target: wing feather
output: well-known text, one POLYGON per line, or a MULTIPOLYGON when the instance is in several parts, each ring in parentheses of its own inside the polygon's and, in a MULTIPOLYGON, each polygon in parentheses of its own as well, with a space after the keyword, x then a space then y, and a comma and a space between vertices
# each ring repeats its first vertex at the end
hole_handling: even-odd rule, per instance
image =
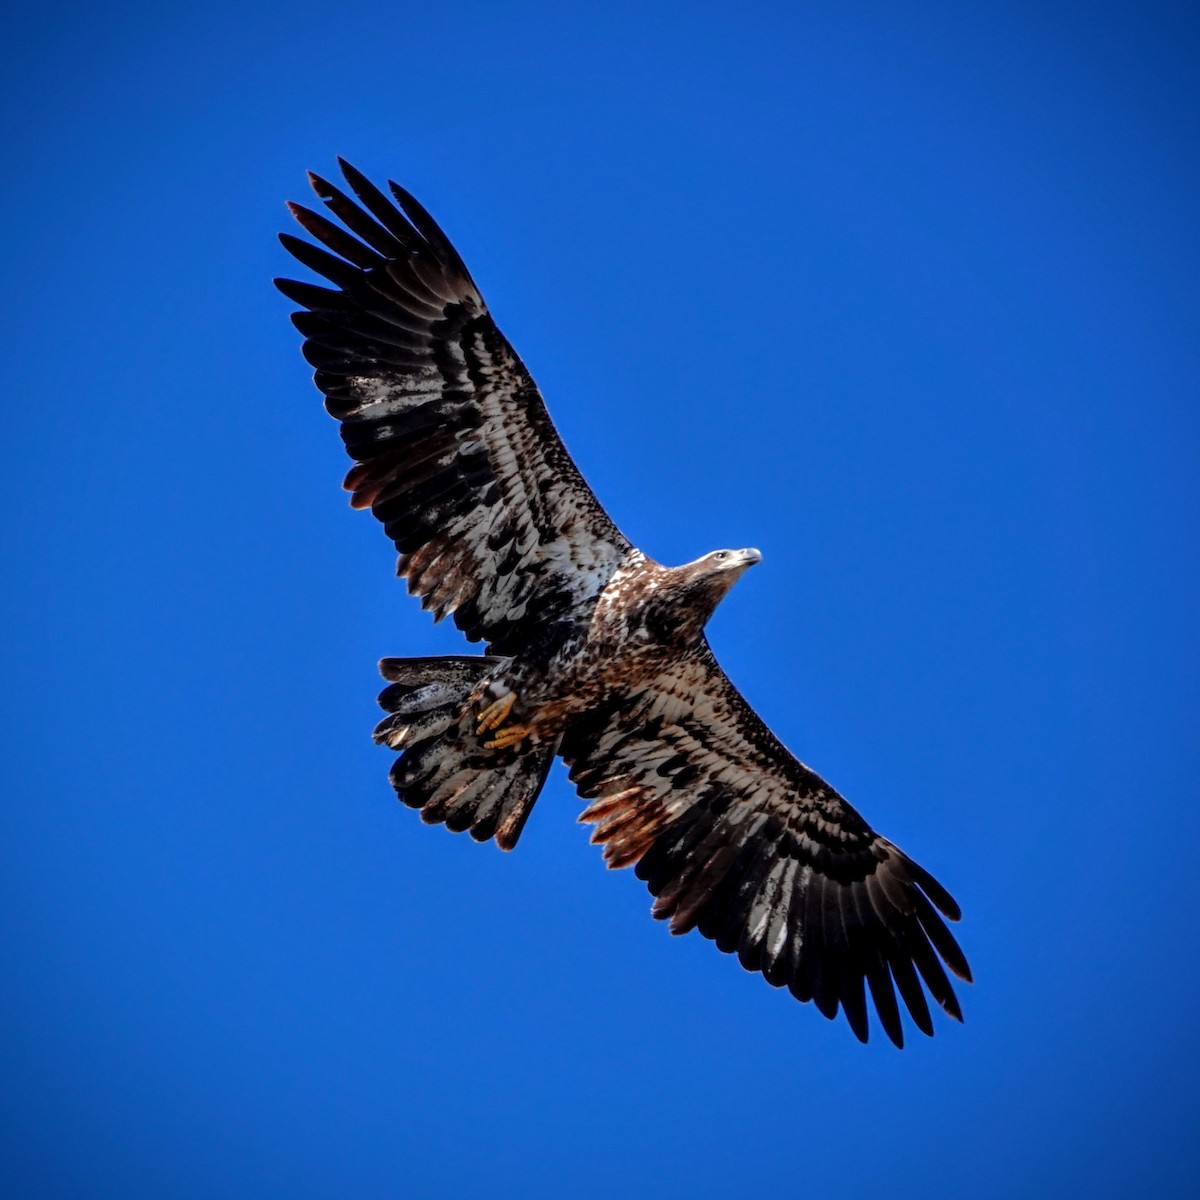
POLYGON ((399 572, 438 620, 451 613, 470 640, 486 639, 497 653, 511 654, 528 647, 538 630, 594 601, 631 548, 590 491, 558 437, 533 380, 494 323, 460 256, 424 208, 398 184, 389 184, 395 203, 346 162, 339 161, 352 196, 315 174, 309 180, 331 216, 295 203, 289 209, 312 241, 281 234, 285 248, 333 287, 283 279, 276 286, 304 309, 293 317, 329 413, 340 421, 346 449, 356 463, 345 479, 354 507, 370 507, 400 552, 399 572))
POLYGON ((891 843, 879 836, 838 793, 790 754, 745 703, 704 645, 695 655, 669 665, 653 683, 580 720, 564 737, 561 750, 581 795, 594 800, 580 819, 595 824, 592 840, 603 845, 612 867, 636 861, 636 872, 656 898, 652 912, 679 934, 695 928, 752 970, 833 1018, 841 1009, 859 1040, 868 1038, 868 993, 882 1029, 897 1046, 904 1045, 901 1000, 919 1031, 933 1033, 926 993, 949 1015, 961 1021, 961 1011, 945 968, 969 982, 968 964, 945 922, 959 919, 959 907, 945 889, 891 843))

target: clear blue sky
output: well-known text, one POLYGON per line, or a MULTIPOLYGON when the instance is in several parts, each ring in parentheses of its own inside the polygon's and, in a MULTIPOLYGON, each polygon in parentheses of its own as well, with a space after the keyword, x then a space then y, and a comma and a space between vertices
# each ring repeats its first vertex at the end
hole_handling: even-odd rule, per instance
POLYGON ((3 782, 0 1177, 16 1197, 951 1197, 1195 1195, 1200 1186, 1197 1013, 1200 369, 1198 24, 1180 4, 220 4, 26 7, 6 36, 4 233, 3 782), (275 238, 310 166, 327 173, 336 153, 413 189, 453 236, 598 494, 635 543, 670 563, 718 546, 758 545, 766 556, 716 615, 711 638, 728 672, 785 741, 954 892, 977 984, 962 990, 966 1019, 899 1053, 775 992, 697 936, 670 939, 633 874, 605 872, 562 772, 555 772, 514 855, 424 826, 391 796, 387 753, 370 744, 378 656, 457 651, 455 630, 431 627, 392 578, 392 548, 338 488, 346 463, 270 278, 291 269, 275 238))

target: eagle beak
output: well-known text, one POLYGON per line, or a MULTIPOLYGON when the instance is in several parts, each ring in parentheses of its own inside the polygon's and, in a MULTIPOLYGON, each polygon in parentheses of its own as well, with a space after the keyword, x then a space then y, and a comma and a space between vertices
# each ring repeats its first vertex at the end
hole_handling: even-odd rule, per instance
POLYGON ((754 548, 747 548, 740 551, 746 567, 755 565, 762 561, 762 555, 758 549, 754 548))

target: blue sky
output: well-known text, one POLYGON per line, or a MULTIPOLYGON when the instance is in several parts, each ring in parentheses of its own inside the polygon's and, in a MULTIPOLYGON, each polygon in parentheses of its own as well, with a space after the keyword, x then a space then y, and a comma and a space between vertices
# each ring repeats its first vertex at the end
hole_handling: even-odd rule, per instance
POLYGON ((1194 1195, 1200 1184, 1197 1111, 1198 559, 1198 26, 1184 4, 347 5, 29 6, 14 18, 3 75, 6 373, 4 464, 2 964, 2 1171, 11 1195, 69 1197, 902 1196, 1194 1195), (710 634, 726 670, 785 741, 957 895, 976 985, 962 989, 966 1020, 898 1053, 878 1037, 867 1047, 693 937, 670 939, 633 874, 605 872, 561 771, 554 774, 514 855, 425 827, 391 796, 387 753, 370 744, 378 656, 457 651, 456 631, 432 627, 392 578, 392 548, 338 488, 346 463, 270 278, 291 269, 275 239, 310 167, 328 173, 337 153, 416 192, 456 241, 593 487, 634 542, 669 563, 724 545, 758 545, 766 556, 717 613, 710 634))

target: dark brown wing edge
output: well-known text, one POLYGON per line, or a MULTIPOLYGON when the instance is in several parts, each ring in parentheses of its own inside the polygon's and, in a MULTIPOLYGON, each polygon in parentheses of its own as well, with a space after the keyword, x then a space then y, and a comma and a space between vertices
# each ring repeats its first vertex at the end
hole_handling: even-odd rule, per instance
POLYGON ((533 381, 491 318, 460 257, 428 213, 401 187, 390 185, 399 208, 352 166, 338 160, 357 202, 325 179, 310 174, 314 190, 340 224, 301 205, 290 205, 293 215, 320 246, 284 233, 280 239, 289 252, 333 287, 279 278, 278 289, 305 309, 292 318, 306 338, 303 349, 355 465, 345 481, 355 507, 370 507, 401 554, 400 573, 438 620, 450 613, 470 640, 486 639, 498 653, 515 653, 541 626, 595 596, 630 548, 591 492, 561 443, 533 381))
POLYGON ((945 922, 959 920, 960 908, 941 885, 893 844, 877 835, 841 796, 788 752, 712 661, 713 673, 696 695, 717 693, 710 713, 698 702, 691 715, 668 722, 643 719, 652 704, 636 697, 580 720, 563 741, 562 752, 581 797, 593 801, 580 819, 595 824, 592 840, 603 845, 610 867, 632 865, 656 899, 652 912, 679 935, 694 928, 744 965, 833 1019, 842 1010, 857 1038, 868 1041, 868 991, 886 1036, 899 1048, 905 1044, 897 993, 917 1028, 931 1037, 934 1028, 925 992, 949 1015, 960 1022, 963 1014, 944 967, 969 983, 970 967, 945 922))

